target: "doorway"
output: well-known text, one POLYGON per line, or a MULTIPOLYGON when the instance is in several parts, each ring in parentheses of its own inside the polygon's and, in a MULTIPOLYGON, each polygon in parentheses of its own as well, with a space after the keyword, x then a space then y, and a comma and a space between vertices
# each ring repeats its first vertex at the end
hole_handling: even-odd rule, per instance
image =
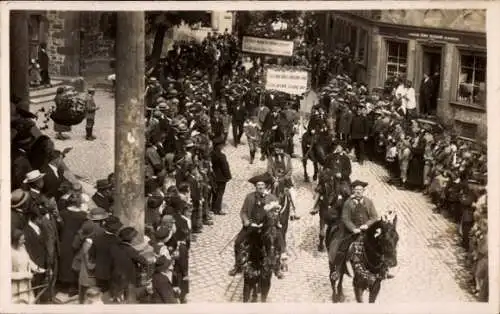
POLYGON ((422 77, 426 74, 429 75, 429 80, 425 83, 423 78, 422 83, 420 97, 424 97, 425 100, 420 104, 420 112, 430 115, 435 115, 440 97, 441 87, 441 73, 442 47, 423 47, 422 77))

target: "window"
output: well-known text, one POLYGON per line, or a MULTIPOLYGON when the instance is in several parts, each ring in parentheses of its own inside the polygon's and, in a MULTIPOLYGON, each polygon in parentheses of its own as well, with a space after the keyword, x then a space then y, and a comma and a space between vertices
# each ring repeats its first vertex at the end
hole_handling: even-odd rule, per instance
POLYGON ((485 106, 486 100, 486 56, 484 55, 472 53, 462 53, 460 57, 460 72, 458 82, 457 101, 462 103, 474 105, 485 106))
POLYGON ((455 125, 458 130, 459 135, 466 138, 471 139, 475 139, 477 134, 478 126, 477 124, 471 123, 466 122, 458 120, 455 120, 455 125))
POLYGON ((407 43, 395 42, 387 41, 387 57, 386 74, 386 78, 397 76, 402 76, 406 75, 407 69, 407 43))

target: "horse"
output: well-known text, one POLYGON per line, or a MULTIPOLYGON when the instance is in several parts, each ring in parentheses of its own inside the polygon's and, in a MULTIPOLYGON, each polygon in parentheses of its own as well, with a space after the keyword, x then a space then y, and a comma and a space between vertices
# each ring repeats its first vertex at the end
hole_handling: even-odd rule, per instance
POLYGON ((329 256, 330 276, 330 281, 332 289, 332 302, 343 302, 344 298, 342 282, 344 273, 352 277, 347 268, 347 263, 350 263, 354 271, 353 284, 356 301, 359 303, 363 303, 363 294, 365 290, 369 290, 369 302, 374 304, 381 288, 381 283, 386 277, 388 269, 397 266, 397 244, 399 240, 399 236, 396 229, 397 221, 397 215, 394 211, 389 211, 376 221, 365 231, 358 235, 354 234, 346 237, 343 242, 355 239, 349 246, 346 253, 339 253, 339 256, 329 256))
POLYGON ((310 182, 309 176, 307 170, 307 161, 310 160, 313 162, 314 172, 313 177, 313 181, 317 180, 318 175, 319 171, 319 165, 323 166, 325 162, 327 154, 331 148, 331 136, 326 125, 326 121, 323 121, 323 127, 319 129, 318 133, 314 130, 307 131, 303 136, 301 141, 302 155, 303 153, 302 161, 304 173, 304 178, 305 182, 310 182))
POLYGON ((279 265, 280 253, 275 246, 279 231, 276 226, 278 218, 278 214, 276 210, 272 210, 265 215, 260 228, 255 228, 251 230, 247 238, 243 243, 239 258, 242 266, 244 282, 243 291, 243 302, 248 303, 252 294, 252 302, 257 302, 258 296, 260 292, 260 302, 266 302, 271 286, 272 275, 275 268, 279 265))
POLYGON ((286 235, 288 227, 290 216, 290 207, 292 206, 290 193, 288 191, 284 183, 280 182, 274 185, 271 190, 272 194, 278 198, 280 206, 279 213, 279 222, 281 226, 281 231, 283 235, 284 244, 286 250, 286 235))

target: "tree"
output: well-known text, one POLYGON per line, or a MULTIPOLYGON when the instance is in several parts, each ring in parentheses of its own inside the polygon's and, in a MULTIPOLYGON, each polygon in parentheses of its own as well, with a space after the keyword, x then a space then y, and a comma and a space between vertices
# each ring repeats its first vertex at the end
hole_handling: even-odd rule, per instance
POLYGON ((148 68, 154 67, 160 59, 162 51, 164 38, 167 31, 172 27, 180 25, 183 22, 189 25, 193 25, 199 23, 206 24, 211 22, 211 14, 206 11, 170 11, 166 12, 162 11, 152 11, 150 12, 146 12, 145 17, 146 21, 146 34, 150 34, 154 32, 155 35, 151 54, 149 57, 148 68))
POLYGON ((29 56, 28 21, 28 15, 27 11, 11 11, 10 34, 10 56, 11 68, 10 72, 11 98, 18 98, 20 107, 26 110, 29 110, 29 78, 28 74, 29 56))

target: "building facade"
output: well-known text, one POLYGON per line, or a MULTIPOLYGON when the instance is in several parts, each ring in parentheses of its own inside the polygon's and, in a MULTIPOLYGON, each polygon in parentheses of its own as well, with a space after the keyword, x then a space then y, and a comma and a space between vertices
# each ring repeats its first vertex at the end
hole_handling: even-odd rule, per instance
POLYGON ((444 124, 455 127, 460 134, 467 138, 485 140, 487 131, 486 101, 486 10, 447 10, 431 9, 429 10, 386 10, 364 11, 338 11, 326 13, 327 17, 322 38, 329 48, 340 43, 348 43, 358 60, 356 79, 367 83, 371 89, 382 87, 388 78, 396 75, 404 77, 412 82, 417 94, 418 102, 420 87, 426 73, 441 83, 437 87, 434 112, 444 124))

